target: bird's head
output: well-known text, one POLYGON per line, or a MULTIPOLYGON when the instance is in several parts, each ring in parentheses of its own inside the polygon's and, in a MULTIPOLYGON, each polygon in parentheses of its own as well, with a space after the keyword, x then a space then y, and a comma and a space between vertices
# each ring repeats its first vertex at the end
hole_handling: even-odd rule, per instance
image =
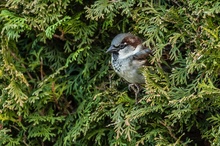
POLYGON ((114 37, 114 38, 111 43, 111 45, 107 51, 105 52, 109 53, 118 54, 121 56, 127 56, 135 53, 136 52, 141 50, 142 48, 143 50, 142 46, 142 42, 140 38, 131 34, 132 33, 121 33, 114 37))

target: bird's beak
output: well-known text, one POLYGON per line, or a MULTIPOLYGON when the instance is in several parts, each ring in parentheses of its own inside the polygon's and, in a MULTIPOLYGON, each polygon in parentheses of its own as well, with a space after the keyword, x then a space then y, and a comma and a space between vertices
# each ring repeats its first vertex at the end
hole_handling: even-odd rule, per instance
POLYGON ((112 46, 110 46, 106 52, 107 53, 111 53, 117 51, 118 49, 112 46))

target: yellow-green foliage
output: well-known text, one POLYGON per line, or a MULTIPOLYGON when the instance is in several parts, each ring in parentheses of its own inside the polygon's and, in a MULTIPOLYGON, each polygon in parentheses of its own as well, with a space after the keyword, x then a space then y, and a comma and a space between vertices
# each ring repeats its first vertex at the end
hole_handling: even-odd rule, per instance
POLYGON ((93 1, 75 0, 1 0, 0 5, 0 132, 0 145, 15 146, 25 145, 34 146, 52 145, 59 146, 64 145, 68 146, 75 145, 82 146, 95 145, 121 145, 125 146, 144 145, 220 145, 220 132, 219 128, 220 122, 220 84, 219 80, 220 66, 220 44, 219 37, 220 15, 220 2, 216 0, 209 1, 205 0, 132 0, 127 1, 117 0, 99 0, 93 1), (122 32, 130 32, 143 38, 143 42, 153 50, 154 54, 150 60, 151 65, 143 69, 143 73, 146 79, 146 84, 143 91, 139 96, 138 105, 134 99, 134 93, 128 89, 128 83, 116 76, 109 63, 110 55, 105 53, 115 35, 122 32), (163 70, 161 66, 166 66, 168 70, 163 70))

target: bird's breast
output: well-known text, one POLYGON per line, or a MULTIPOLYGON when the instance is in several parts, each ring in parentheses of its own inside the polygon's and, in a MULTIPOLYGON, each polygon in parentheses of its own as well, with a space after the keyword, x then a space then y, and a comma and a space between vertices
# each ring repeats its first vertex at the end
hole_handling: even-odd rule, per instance
POLYGON ((145 83, 145 80, 143 75, 141 74, 140 70, 141 66, 142 68, 144 63, 143 61, 139 61, 135 60, 135 61, 128 58, 126 59, 120 59, 112 57, 112 64, 113 68, 118 75, 126 80, 131 83, 145 83))

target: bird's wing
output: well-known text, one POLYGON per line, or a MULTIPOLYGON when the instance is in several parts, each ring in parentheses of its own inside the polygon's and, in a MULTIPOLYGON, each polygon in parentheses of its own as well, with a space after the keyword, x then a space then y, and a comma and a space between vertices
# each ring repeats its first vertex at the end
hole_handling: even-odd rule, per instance
POLYGON ((149 49, 145 49, 143 50, 142 50, 138 52, 133 55, 133 59, 138 60, 144 60, 151 55, 152 55, 152 51, 149 49))

